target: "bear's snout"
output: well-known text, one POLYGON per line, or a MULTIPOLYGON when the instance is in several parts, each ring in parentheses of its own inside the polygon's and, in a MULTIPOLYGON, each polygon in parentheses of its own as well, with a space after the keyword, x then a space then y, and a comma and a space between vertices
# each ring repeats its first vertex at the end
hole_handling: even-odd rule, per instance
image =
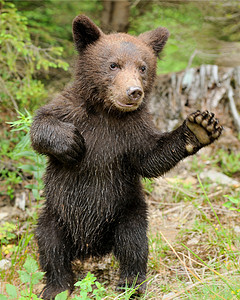
POLYGON ((142 97, 143 93, 143 91, 141 87, 135 86, 133 86, 127 89, 127 95, 129 99, 129 100, 133 101, 137 101, 142 97))

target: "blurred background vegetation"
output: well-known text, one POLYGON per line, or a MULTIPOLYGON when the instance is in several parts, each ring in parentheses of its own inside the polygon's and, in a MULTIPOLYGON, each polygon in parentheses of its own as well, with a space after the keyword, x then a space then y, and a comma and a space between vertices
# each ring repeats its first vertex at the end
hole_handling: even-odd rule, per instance
POLYGON ((226 66, 234 66, 240 63, 240 6, 239 1, 167 1, 157 0, 153 1, 141 0, 101 1, 97 0, 85 1, 65 1, 53 0, 31 1, 6 1, 0 0, 0 99, 2 109, 21 109, 26 108, 31 111, 40 105, 56 90, 60 90, 65 83, 71 78, 69 66, 75 53, 72 41, 71 25, 73 17, 82 13, 90 17, 107 32, 112 31, 127 31, 132 34, 136 35, 159 26, 164 26, 169 29, 171 36, 162 57, 164 63, 159 64, 158 73, 166 73, 179 71, 191 66, 197 66, 204 63, 215 63, 226 66))

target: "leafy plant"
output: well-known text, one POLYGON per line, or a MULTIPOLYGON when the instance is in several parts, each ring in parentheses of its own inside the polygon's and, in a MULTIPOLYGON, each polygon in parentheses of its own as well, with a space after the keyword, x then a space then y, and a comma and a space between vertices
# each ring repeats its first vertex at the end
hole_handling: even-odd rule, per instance
POLYGON ((154 185, 154 181, 151 179, 147 178, 143 178, 142 181, 144 190, 148 193, 151 194, 154 188, 153 185, 154 185))
POLYGON ((13 127, 12 131, 17 131, 24 132, 25 136, 21 140, 16 146, 13 151, 12 155, 13 159, 18 160, 22 157, 27 158, 32 163, 24 164, 20 164, 18 167, 24 172, 32 174, 34 178, 37 182, 37 184, 33 183, 24 186, 31 190, 35 199, 37 200, 41 199, 41 191, 43 187, 42 177, 45 169, 46 161, 45 157, 38 154, 31 148, 30 133, 30 127, 32 123, 32 117, 30 113, 25 109, 25 114, 20 112, 19 111, 18 120, 9 123, 13 127))
POLYGON ((15 299, 23 300, 32 299, 40 299, 33 292, 33 288, 35 284, 39 283, 39 281, 43 279, 44 273, 39 271, 37 263, 33 258, 30 257, 29 256, 23 266, 24 270, 22 270, 18 271, 19 276, 22 284, 23 284, 25 288, 20 290, 15 286, 11 284, 6 284, 6 292, 8 296, 7 298, 4 294, 0 294, 0 300, 15 299))
POLYGON ((92 274, 89 271, 87 275, 82 281, 77 281, 79 282, 75 283, 75 286, 80 288, 79 293, 80 296, 76 296, 75 299, 78 300, 82 299, 83 300, 90 300, 92 299, 101 300, 102 298, 106 293, 106 291, 104 287, 100 283, 96 281, 96 277, 92 274), (93 294, 91 298, 87 295, 90 293, 92 293, 93 294), (92 285, 96 285, 97 289, 94 289, 94 291, 92 285))
MULTIPOLYGON (((25 300, 30 299, 39 299, 37 295, 33 293, 34 285, 38 284, 43 278, 45 272, 40 272, 37 263, 32 257, 28 257, 25 262, 23 266, 23 270, 18 271, 19 276, 20 280, 24 287, 24 289, 19 289, 14 285, 10 284, 6 284, 6 290, 7 296, 0 294, 0 300, 15 299, 25 300)), ((79 288, 79 296, 75 296, 73 299, 78 300, 91 300, 89 299, 101 300, 106 294, 106 290, 103 285, 96 281, 96 277, 89 272, 83 280, 79 281, 74 285, 79 288), (93 286, 97 286, 94 290, 93 286)), ((68 296, 68 292, 64 291, 56 296, 55 300, 66 300, 68 296)))
POLYGON ((230 210, 232 210, 240 212, 240 198, 239 196, 235 197, 229 195, 225 195, 223 196, 229 200, 227 202, 222 205, 226 207, 230 210))
POLYGON ((17 10, 13 3, 7 2, 0 0, 1 8, 1 14, 0 25, 1 29, 0 38, 0 97, 5 106, 12 108, 13 107, 17 110, 27 105, 30 108, 34 108, 38 102, 46 98, 47 94, 41 81, 36 79, 37 73, 41 70, 45 72, 50 68, 62 68, 66 70, 68 68, 68 64, 58 58, 62 53, 63 49, 60 47, 49 46, 51 47, 42 48, 35 46, 31 39, 27 25, 28 25, 28 21, 26 17, 22 16, 17 10))
POLYGON ((240 152, 231 152, 229 153, 222 149, 220 149, 215 157, 215 163, 221 168, 222 172, 229 176, 231 176, 235 173, 239 172, 240 168, 240 152))
MULTIPOLYGON (((202 48, 206 41, 206 37, 202 37, 202 33, 201 29, 203 25, 203 17, 201 12, 197 6, 193 4, 183 5, 168 3, 161 4, 154 2, 148 5, 148 9, 141 13, 134 5, 131 10, 130 24, 130 33, 137 34, 153 29, 159 26, 167 27, 171 34, 163 53, 164 63, 162 60, 158 61, 158 69, 161 73, 176 72, 185 69, 188 65, 191 56, 197 48, 202 48)), ((197 55, 196 55, 193 61, 193 66, 200 65, 204 60, 197 55)), ((205 63, 207 61, 205 56, 205 63)))
POLYGON ((16 238, 16 234, 14 232, 16 229, 16 225, 12 223, 6 222, 0 226, 0 239, 1 245, 5 244, 6 246, 9 242, 9 241, 16 238))

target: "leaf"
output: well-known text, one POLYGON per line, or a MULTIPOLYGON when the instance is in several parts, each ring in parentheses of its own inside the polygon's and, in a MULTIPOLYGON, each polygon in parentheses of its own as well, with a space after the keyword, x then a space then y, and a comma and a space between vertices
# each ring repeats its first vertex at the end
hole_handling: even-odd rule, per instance
POLYGON ((6 290, 10 298, 8 299, 17 299, 17 290, 15 286, 10 284, 6 284, 6 290))
POLYGON ((44 277, 44 272, 39 272, 32 274, 32 282, 33 284, 37 284, 41 279, 42 281, 43 275, 44 277))
POLYGON ((65 292, 62 292, 55 297, 55 300, 66 300, 68 297, 68 291, 63 291, 65 292))
POLYGON ((35 184, 30 184, 23 186, 28 189, 32 189, 30 190, 34 189, 38 189, 38 186, 35 184))
POLYGON ((36 200, 39 200, 41 198, 38 190, 37 189, 34 189, 32 190, 33 196, 36 200))
POLYGON ((37 271, 38 269, 38 265, 36 261, 31 257, 28 257, 26 261, 23 266, 28 273, 33 273, 37 271))
POLYGON ((29 274, 25 271, 18 271, 18 272, 20 276, 21 282, 24 283, 29 283, 31 280, 31 275, 29 274))
POLYGON ((32 165, 22 165, 18 167, 24 171, 29 172, 38 171, 38 168, 36 166, 32 165))
POLYGON ((17 145, 16 147, 16 151, 22 151, 28 146, 30 146, 30 135, 28 132, 21 140, 17 145))
POLYGON ((6 296, 2 294, 0 294, 0 300, 8 300, 6 296))
POLYGON ((85 291, 81 291, 80 294, 81 298, 86 300, 90 300, 90 298, 86 295, 89 294, 85 291))
POLYGON ((228 198, 232 203, 236 204, 240 203, 240 200, 231 196, 228 197, 228 198))

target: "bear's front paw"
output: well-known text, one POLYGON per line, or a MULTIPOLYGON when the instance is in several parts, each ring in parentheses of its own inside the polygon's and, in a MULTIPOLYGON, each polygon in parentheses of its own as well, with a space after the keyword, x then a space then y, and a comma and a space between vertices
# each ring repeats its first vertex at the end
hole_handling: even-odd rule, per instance
POLYGON ((68 294, 71 294, 73 287, 65 286, 67 287, 62 287, 55 285, 53 285, 49 284, 45 286, 38 297, 39 298, 45 300, 51 300, 55 299, 56 296, 60 293, 66 290, 68 290, 68 294))
MULTIPOLYGON (((201 111, 196 111, 196 112, 189 115, 186 120, 186 125, 195 136, 202 147, 207 145, 211 143, 215 140, 218 139, 222 132, 223 128, 219 123, 218 119, 214 117, 214 114, 209 112, 210 111, 199 112, 201 111)), ((194 144, 193 146, 191 142, 186 147, 189 153, 193 152, 194 144)))
POLYGON ((78 130, 73 124, 65 123, 64 122, 59 130, 59 134, 55 136, 52 149, 50 153, 54 156, 60 161, 65 164, 70 164, 68 163, 74 164, 78 163, 82 157, 85 151, 85 142, 83 137, 78 130))

